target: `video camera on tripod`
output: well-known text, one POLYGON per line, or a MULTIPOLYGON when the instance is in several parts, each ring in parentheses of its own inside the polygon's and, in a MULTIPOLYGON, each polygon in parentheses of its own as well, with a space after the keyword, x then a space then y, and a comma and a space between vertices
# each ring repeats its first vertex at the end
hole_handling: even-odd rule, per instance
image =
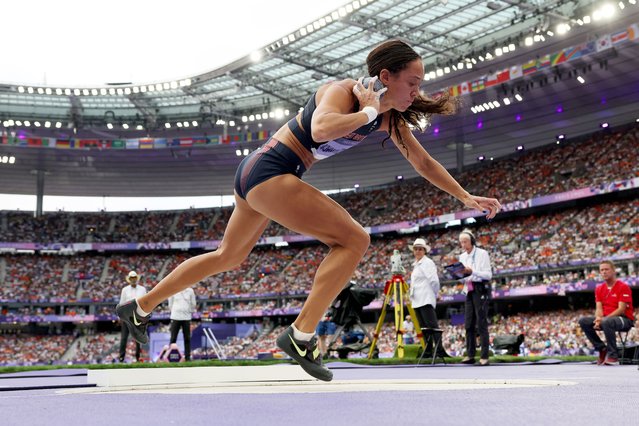
POLYGON ((351 281, 339 294, 331 306, 329 313, 330 320, 339 326, 327 346, 331 350, 336 350, 340 358, 347 358, 349 352, 359 352, 369 347, 372 337, 362 323, 360 317, 364 307, 368 305, 376 298, 377 294, 376 290, 356 287, 354 285, 351 281), (332 348, 333 344, 343 333, 351 331, 356 324, 368 338, 369 343, 364 343, 363 339, 345 344, 338 348, 332 348))

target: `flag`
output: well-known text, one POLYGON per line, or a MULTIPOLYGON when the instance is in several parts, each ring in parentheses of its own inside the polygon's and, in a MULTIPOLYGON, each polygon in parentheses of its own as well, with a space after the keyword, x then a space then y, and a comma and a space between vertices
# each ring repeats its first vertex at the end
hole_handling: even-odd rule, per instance
POLYGON ((631 40, 635 40, 639 39, 639 25, 637 24, 633 24, 629 26, 627 30, 628 34, 628 39, 631 40))
POLYGON ((99 147, 99 141, 97 140, 80 140, 78 144, 78 147, 83 148, 95 148, 99 147))
POLYGON ((138 149, 139 147, 139 140, 137 139, 126 139, 126 149, 138 149))
POLYGON ((523 76, 522 66, 520 65, 515 65, 510 68, 510 80, 515 79, 523 76))
POLYGON ((612 45, 615 45, 624 41, 628 40, 628 32, 624 30, 616 33, 614 33, 610 36, 612 45))
POLYGON ((460 91, 462 95, 464 95, 470 93, 470 86, 468 82, 464 82, 460 84, 460 91))
POLYGON ((196 138, 193 140, 193 144, 196 145, 206 145, 207 143, 207 138, 205 138, 199 137, 201 138, 196 138))
POLYGON ((498 83, 502 83, 508 81, 510 78, 510 74, 508 68, 497 73, 497 81, 498 83))
POLYGON ((484 81, 483 79, 479 79, 474 81, 471 83, 471 88, 472 92, 476 92, 484 89, 485 88, 484 81))
POLYGON ((219 144, 221 143, 221 139, 220 136, 211 136, 210 139, 209 138, 211 144, 219 144))
POLYGON ((487 74, 485 86, 488 87, 490 87, 498 84, 498 78, 497 73, 487 74))
POLYGON ((56 139, 54 138, 43 138, 42 141, 42 146, 49 147, 55 147, 56 145, 56 139))
POLYGON ((42 146, 42 141, 41 139, 29 138, 31 139, 27 139, 27 145, 30 146, 42 146))
POLYGON ((550 56, 548 53, 540 58, 538 68, 539 70, 550 67, 551 65, 551 61, 550 56))
POLYGON ((522 67, 523 75, 528 75, 533 73, 537 71, 537 61, 538 60, 534 59, 523 64, 522 67))
POLYGON ((193 140, 191 139, 180 139, 179 142, 179 146, 182 147, 189 147, 193 145, 193 140))
POLYGON ((231 142, 229 134, 225 136, 221 136, 221 140, 222 144, 229 144, 231 142))
POLYGON ((270 136, 270 132, 268 131, 263 130, 258 132, 258 140, 265 140, 269 138, 270 136))
POLYGON ((59 148, 67 149, 71 147, 70 141, 68 140, 57 140, 56 143, 56 147, 59 148))
POLYGON ((605 35, 597 40, 596 49, 597 52, 602 51, 608 49, 612 47, 612 43, 610 35, 605 35))
POLYGON ((113 140, 111 144, 111 147, 115 149, 122 149, 126 147, 126 144, 124 140, 113 140))
POLYGON ((112 141, 108 140, 101 140, 100 143, 101 145, 99 146, 103 149, 110 149, 112 146, 112 141))
POLYGON ((150 149, 154 148, 154 140, 150 138, 143 138, 139 140, 139 148, 142 149, 150 149))
POLYGON ((449 87, 449 95, 455 97, 455 96, 459 96, 460 94, 459 86, 458 85, 454 85, 454 86, 449 87))
POLYGON ((563 55, 563 51, 561 51, 561 52, 553 54, 550 55, 550 58, 551 66, 554 66, 559 64, 563 62, 565 62, 565 58, 563 55))
POLYGON ((167 146, 167 139, 155 139, 154 142, 154 148, 166 148, 167 146))

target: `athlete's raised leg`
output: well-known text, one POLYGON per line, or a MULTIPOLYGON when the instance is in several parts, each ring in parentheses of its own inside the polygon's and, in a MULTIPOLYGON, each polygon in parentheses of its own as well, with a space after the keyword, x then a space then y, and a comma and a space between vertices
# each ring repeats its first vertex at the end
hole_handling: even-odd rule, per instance
POLYGON ((151 312, 155 307, 173 295, 211 275, 230 270, 240 265, 250 252, 262 234, 269 222, 268 218, 252 209, 247 202, 235 194, 236 205, 229 220, 220 246, 213 252, 196 256, 183 262, 169 274, 165 277, 150 291, 145 295, 137 299, 140 308, 147 312, 151 312))

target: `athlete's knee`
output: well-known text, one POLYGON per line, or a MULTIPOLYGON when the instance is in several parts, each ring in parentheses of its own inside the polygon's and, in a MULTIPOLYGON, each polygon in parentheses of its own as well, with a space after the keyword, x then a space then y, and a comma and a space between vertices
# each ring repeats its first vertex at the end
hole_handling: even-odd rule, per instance
POLYGON ((214 252, 210 255, 218 259, 218 265, 221 266, 224 271, 227 271, 239 267, 246 258, 248 254, 243 252, 243 251, 228 247, 223 244, 214 252))
POLYGON ((336 244, 350 249, 359 253, 362 255, 366 252, 370 244, 370 235, 366 232, 362 226, 355 222, 347 229, 340 233, 337 239, 336 244))

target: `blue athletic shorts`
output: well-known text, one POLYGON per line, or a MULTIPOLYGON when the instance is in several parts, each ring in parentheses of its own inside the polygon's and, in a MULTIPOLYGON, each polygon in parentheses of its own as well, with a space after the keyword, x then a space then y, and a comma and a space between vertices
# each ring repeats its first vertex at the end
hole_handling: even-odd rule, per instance
POLYGON ((236 172, 234 189, 242 199, 246 199, 246 196, 251 189, 257 185, 275 176, 287 174, 292 174, 300 178, 306 170, 302 161, 289 147, 272 138, 263 145, 244 159, 240 164, 236 172))

